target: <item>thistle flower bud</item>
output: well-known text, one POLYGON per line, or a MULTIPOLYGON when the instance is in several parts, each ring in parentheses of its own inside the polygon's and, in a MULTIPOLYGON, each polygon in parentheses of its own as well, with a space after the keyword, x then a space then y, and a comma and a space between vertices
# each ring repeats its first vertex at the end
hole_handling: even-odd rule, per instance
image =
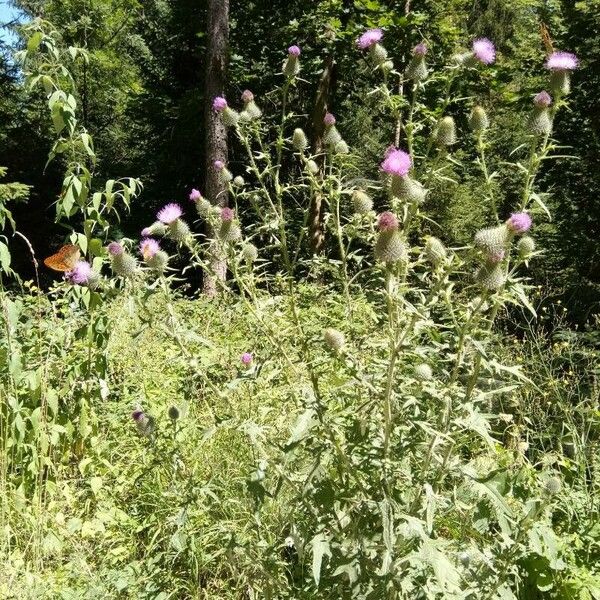
POLYGON ((344 346, 345 342, 345 338, 343 333, 333 328, 326 328, 323 333, 324 340, 328 347, 335 352, 339 352, 344 346))
POLYGON ((230 242, 238 241, 241 237, 241 229, 234 219, 234 211, 228 207, 223 207, 221 210, 221 226, 219 230, 219 236, 223 241, 230 242))
POLYGON ((246 90, 242 93, 241 98, 244 104, 244 108, 240 114, 241 119, 246 122, 250 121, 255 120, 261 117, 262 113, 260 109, 256 104, 254 98, 254 94, 250 90, 246 90))
POLYGON ((551 477, 545 481, 544 487, 545 491, 550 495, 554 495, 559 494, 562 488, 562 484, 561 480, 557 477, 551 477))
POLYGON ((408 259, 408 254, 406 246, 398 229, 386 229, 379 232, 375 247, 375 257, 378 261, 386 263, 392 263, 400 261, 404 261, 408 259))
POLYGON ((455 123, 453 117, 447 116, 441 119, 436 130, 435 139, 437 145, 442 146, 449 146, 454 144, 457 142, 456 129, 455 123))
POLYGON ((477 282, 481 285, 482 288, 491 291, 495 291, 501 288, 506 283, 506 276, 503 268, 500 263, 488 262, 477 271, 476 278, 477 282))
POLYGON ((190 228, 186 222, 181 219, 177 219, 169 224, 167 234, 169 238, 176 242, 181 243, 185 242, 189 238, 191 234, 190 228))
POLYGON ((131 277, 137 272, 137 263, 134 257, 124 251, 117 254, 111 254, 111 268, 115 274, 126 278, 131 277))
POLYGON ((218 172, 219 176, 219 180, 222 184, 226 185, 228 183, 233 180, 233 174, 228 170, 223 161, 219 160, 215 160, 213 164, 214 168, 218 172))
POLYGON ((413 179, 407 175, 401 176, 393 175, 391 179, 391 189, 392 195, 408 202, 414 202, 418 204, 423 203, 427 194, 427 191, 421 183, 413 179))
POLYGON ((296 128, 293 133, 292 140, 292 144, 294 149, 300 152, 305 150, 308 147, 309 143, 305 133, 301 128, 296 128))
POLYGON ((533 135, 542 136, 549 136, 552 132, 553 126, 552 117, 549 108, 540 103, 536 103, 534 99, 534 108, 527 121, 527 126, 529 130, 533 135))
POLYGON ((519 257, 523 259, 527 259, 535 250, 535 241, 529 236, 524 236, 519 239, 517 244, 517 248, 519 257))
POLYGON ((169 407, 168 411, 168 415, 171 420, 175 421, 179 419, 180 417, 180 412, 178 408, 173 405, 169 407))
POLYGON ((472 110, 469 119, 469 126, 471 130, 477 133, 485 130, 489 128, 489 120, 486 112, 483 107, 479 106, 475 106, 472 110))
POLYGON ((369 195, 362 190, 355 190, 352 195, 352 200, 353 208, 355 213, 361 215, 368 214, 372 210, 373 206, 373 202, 369 195))
POLYGON ((157 221, 148 227, 144 228, 141 232, 142 237, 148 237, 156 235, 160 236, 164 236, 166 234, 167 228, 163 222, 157 221))
POLYGON ((369 58, 372 64, 376 67, 381 65, 387 61, 388 54, 386 49, 381 45, 377 43, 369 47, 369 58))
POLYGON ((335 144, 334 151, 337 154, 348 154, 350 150, 346 142, 343 139, 341 140, 335 144))
POLYGON ((242 256, 247 262, 252 263, 258 258, 258 252, 257 247, 252 244, 248 243, 243 245, 242 252, 242 256))
POLYGON ((336 124, 336 119, 334 115, 328 112, 327 112, 324 117, 323 122, 326 127, 330 127, 336 124))
POLYGON ((433 373, 431 367, 427 364, 423 363, 416 366, 414 370, 414 374, 417 379, 421 381, 429 381, 433 379, 433 373))
POLYGON ((510 240, 510 233, 506 225, 502 225, 493 228, 489 228, 478 231, 475 235, 474 240, 474 245, 489 255, 502 251, 506 249, 510 240))
POLYGON ((394 65, 392 61, 391 60, 387 60, 383 62, 380 65, 381 70, 386 74, 390 73, 394 69, 394 65))
POLYGON ((168 254, 164 250, 159 250, 151 257, 146 260, 146 264, 154 271, 158 273, 163 273, 167 267, 169 258, 168 254))
POLYGON ((243 177, 238 175, 239 176, 234 177, 233 182, 232 182, 235 187, 240 188, 244 186, 245 184, 243 177))
POLYGON ((406 78, 411 80, 416 83, 425 80, 428 76, 428 69, 425 60, 425 56, 427 52, 427 46, 423 43, 419 43, 413 50, 413 55, 405 73, 406 78))
POLYGON ((339 142, 343 141, 341 135, 337 129, 335 125, 330 125, 332 126, 327 127, 324 135, 323 140, 326 146, 331 149, 335 147, 339 142))
POLYGON ((235 127, 238 123, 240 119, 240 115, 234 110, 227 106, 221 113, 221 117, 224 125, 227 127, 235 127))
POLYGON ((425 255, 428 261, 434 266, 438 266, 444 263, 447 257, 447 252, 443 243, 438 238, 431 236, 427 238, 425 246, 425 255))
POLYGON ((210 211, 212 205, 207 199, 203 198, 197 200, 195 204, 196 209, 199 216, 203 218, 207 217, 210 211))
POLYGON ((286 77, 291 78, 295 76, 299 73, 300 69, 299 56, 301 52, 300 48, 295 45, 288 47, 288 56, 283 66, 283 72, 286 77))
POLYGON ((315 161, 311 159, 311 160, 307 161, 307 165, 306 165, 309 172, 314 175, 318 174, 320 169, 318 165, 315 161))

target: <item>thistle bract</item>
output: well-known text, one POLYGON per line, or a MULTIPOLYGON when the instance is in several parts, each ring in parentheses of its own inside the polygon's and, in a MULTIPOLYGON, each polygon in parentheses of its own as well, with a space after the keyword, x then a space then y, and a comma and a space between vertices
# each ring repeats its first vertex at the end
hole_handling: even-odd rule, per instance
POLYGON ((443 243, 437 238, 433 236, 427 238, 425 246, 425 255, 428 261, 434 266, 438 266, 445 262, 447 255, 446 249, 443 243))
POLYGON ((147 266, 157 273, 163 273, 167 267, 169 258, 167 253, 163 250, 159 250, 151 257, 146 260, 147 266))
POLYGON ((303 151, 308 147, 309 143, 305 133, 301 128, 296 128, 293 133, 292 140, 292 144, 295 150, 299 151, 303 151))
POLYGON ((475 106, 472 110, 469 119, 469 126, 472 131, 477 132, 481 132, 489 128, 489 120, 486 112, 484 108, 480 106, 475 106))
POLYGON ((423 363, 416 366, 414 370, 414 374, 417 379, 421 381, 429 381, 433 379, 433 373, 431 367, 427 364, 423 363))
POLYGON ((421 183, 408 176, 392 176, 391 181, 391 189, 392 195, 408 202, 414 202, 419 204, 423 203, 427 194, 427 191, 421 183))
POLYGON ((124 251, 111 257, 111 268, 116 275, 127 278, 131 277, 136 273, 137 267, 137 263, 134 257, 124 251))
POLYGON ((332 328, 326 328, 323 333, 323 337, 325 342, 330 349, 337 352, 341 350, 345 344, 345 338, 343 333, 336 329, 332 328))
POLYGON ((437 146, 449 146, 455 144, 457 141, 455 121, 452 117, 448 116, 442 118, 438 124, 435 139, 437 146))
POLYGON ((519 239, 517 245, 517 249, 520 257, 524 259, 528 258, 535 250, 535 243, 534 239, 529 236, 524 236, 519 239))
POLYGON ((367 193, 362 190, 355 190, 352 195, 352 201, 354 212, 361 215, 368 214, 372 210, 373 206, 373 202, 371 198, 367 193))
POLYGON ((375 257, 378 261, 386 263, 392 263, 407 260, 408 254, 406 246, 398 229, 387 229, 379 232, 375 247, 375 257))
POLYGON ((502 264, 491 261, 484 265, 477 271, 476 278, 477 282, 481 285, 482 288, 491 291, 495 291, 501 288, 506 283, 506 277, 502 264))
POLYGON ((475 234, 474 241, 475 246, 489 255, 506 250, 507 246, 510 241, 510 233, 508 229, 505 225, 484 229, 479 231, 475 234))
POLYGON ((248 243, 243 245, 242 252, 242 256, 247 262, 252 263, 258 258, 258 252, 257 247, 252 244, 248 243))
POLYGON ((168 230, 167 234, 170 239, 179 243, 183 243, 190 237, 191 233, 190 229, 187 223, 181 219, 177 219, 169 224, 168 230))

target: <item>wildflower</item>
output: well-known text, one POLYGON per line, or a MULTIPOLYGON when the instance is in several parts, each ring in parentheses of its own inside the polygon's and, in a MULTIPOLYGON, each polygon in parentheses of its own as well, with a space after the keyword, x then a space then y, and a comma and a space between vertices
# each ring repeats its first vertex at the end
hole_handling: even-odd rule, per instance
POLYGON ((243 365, 248 366, 253 362, 253 356, 250 352, 245 352, 241 355, 240 359, 243 365))
POLYGON ((514 233, 523 233, 529 230, 532 224, 532 220, 530 215, 525 212, 521 212, 517 213, 512 213, 510 217, 506 222, 507 227, 514 233))
POLYGON ((248 243, 243 245, 242 251, 242 255, 245 260, 250 263, 254 262, 258 256, 258 252, 257 247, 252 244, 248 243))
POLYGON ((318 174, 320 169, 318 165, 315 161, 311 159, 311 160, 307 161, 307 165, 306 165, 309 172, 314 175, 318 174))
POLYGON ((342 137, 335 125, 336 121, 334 115, 330 113, 326 113, 324 119, 325 129, 325 133, 323 139, 326 146, 331 149, 335 149, 338 144, 343 141, 342 137))
POLYGON ((332 126, 336 124, 336 119, 334 115, 328 112, 327 112, 324 117, 324 124, 328 127, 332 126))
POLYGON ((169 203, 162 208, 157 214, 157 219, 161 222, 166 225, 170 225, 171 224, 182 216, 183 212, 180 205, 175 203, 169 203))
POLYGON ((416 82, 422 81, 426 79, 428 75, 428 71, 425 59, 428 50, 426 44, 421 41, 413 50, 413 55, 405 73, 407 79, 410 79, 416 82))
POLYGON ((189 200, 195 202, 203 197, 199 190, 192 188, 192 189, 189 195, 189 200))
POLYGON ((388 174, 400 176, 407 175, 412 166, 412 161, 409 154, 402 150, 391 147, 386 152, 384 160, 381 164, 382 171, 388 174))
POLYGON ((428 236, 425 246, 425 255, 427 259, 432 265, 437 266, 441 265, 447 259, 447 252, 443 243, 437 238, 433 236, 428 236))
POLYGON ((421 183, 413 179, 407 175, 403 176, 392 176, 391 187, 392 195, 408 202, 413 202, 420 204, 424 201, 428 191, 421 183))
POLYGON ((306 149, 309 145, 308 140, 304 131, 300 128, 296 128, 293 133, 292 138, 292 144, 295 150, 300 151, 300 152, 306 149))
POLYGON ((261 118, 262 112, 255 102, 254 95, 250 90, 244 90, 241 96, 242 101, 244 104, 244 108, 240 114, 240 118, 244 121, 248 122, 256 119, 261 118))
POLYGON ((144 436, 147 437, 151 436, 154 430, 155 422, 153 417, 146 414, 142 409, 137 409, 132 412, 132 417, 137 427, 139 433, 144 436))
POLYGON ((472 45, 472 51, 475 58, 480 62, 487 65, 492 64, 495 60, 496 53, 494 45, 488 38, 481 38, 474 41, 472 45))
POLYGON ((231 172, 227 169, 224 162, 220 160, 215 160, 213 163, 214 168, 219 174, 219 179, 222 184, 226 184, 233 180, 233 176, 231 172))
POLYGON ((159 221, 155 221, 151 226, 143 228, 140 235, 143 237, 147 237, 155 235, 165 235, 167 229, 163 223, 159 221))
POLYGON ((531 133, 535 135, 550 135, 552 128, 552 117, 549 108, 552 102, 552 97, 545 90, 537 94, 533 100, 534 108, 528 120, 528 127, 531 133))
POLYGON ((336 352, 338 352, 342 349, 345 344, 345 338, 343 333, 336 329, 332 328, 326 328, 323 333, 323 337, 325 342, 330 349, 336 352))
POLYGON ((150 257, 146 260, 146 264, 154 271, 158 273, 163 273, 167 266, 169 258, 167 253, 162 250, 158 250, 150 257))
POLYGON ((233 182, 232 182, 235 187, 240 188, 244 186, 245 184, 245 182, 242 176, 238 175, 239 176, 234 177, 233 182))
POLYGON ((492 291, 500 289, 506 281, 506 276, 504 270, 500 264, 489 261, 478 270, 476 274, 476 281, 485 289, 492 291))
POLYGON ((456 128, 454 120, 451 116, 446 116, 439 121, 435 136, 436 143, 440 146, 449 146, 457 143, 456 128))
POLYGON ((283 66, 283 73, 289 78, 296 76, 300 70, 300 65, 298 57, 299 57, 301 53, 301 49, 297 45, 293 45, 288 48, 288 56, 283 66))
POLYGON ((108 243, 107 249, 110 255, 114 257, 119 255, 123 253, 125 251, 124 250, 123 246, 119 243, 115 241, 108 243))
POLYGON ((378 222, 379 231, 397 230, 399 225, 396 215, 389 211, 385 211, 379 215, 378 222))
POLYGON ((228 207, 223 207, 221 210, 221 220, 224 222, 231 222, 234 218, 235 214, 234 210, 228 207))
POLYGON ((486 130, 489 126, 489 120, 486 112, 484 108, 480 106, 475 106, 472 110, 469 119, 469 126, 471 130, 477 133, 486 130))
POLYGON ((570 78, 571 72, 577 68, 578 64, 578 59, 575 54, 567 52, 558 51, 552 53, 548 58, 546 64, 546 68, 551 71, 550 82, 550 88, 557 94, 568 94, 570 90, 570 78))
POLYGON ((555 495, 560 492, 562 488, 562 484, 561 480, 557 477, 551 477, 545 481, 544 487, 545 491, 550 495, 555 495))
POLYGON ((204 198, 200 198, 195 204, 197 212, 202 218, 206 218, 208 215, 212 206, 210 202, 204 198))
POLYGON ((73 269, 65 274, 67 280, 74 284, 83 286, 88 284, 93 277, 93 271, 91 265, 87 261, 79 260, 75 265, 73 269))
POLYGON ((223 241, 234 242, 241 238, 241 230, 234 220, 235 214, 232 208, 227 207, 223 207, 220 212, 221 224, 219 232, 219 236, 223 241))
POLYGON ((178 408, 173 405, 169 407, 168 411, 168 415, 171 420, 174 421, 178 420, 180 417, 180 412, 178 408))
POLYGON ((517 244, 517 248, 519 255, 522 259, 528 258, 535 250, 535 241, 529 236, 523 236, 517 244))
POLYGON ((158 241, 152 238, 144 238, 140 243, 140 252, 146 262, 153 257, 160 249, 160 245, 158 241))
POLYGON ((433 379, 433 373, 431 367, 427 364, 423 363, 415 366, 414 373, 415 377, 421 381, 429 381, 433 379))
POLYGON ((393 263, 402 260, 406 260, 408 256, 406 247, 401 235, 398 230, 399 224, 397 217, 393 213, 386 211, 379 216, 378 221, 379 232, 375 247, 375 256, 377 260, 387 263, 393 263))
POLYGON ((213 103, 212 106, 214 111, 219 113, 224 111, 228 106, 228 104, 225 98, 220 96, 218 96, 213 99, 213 103))
POLYGON ((365 32, 358 38, 357 43, 358 47, 362 50, 370 48, 381 41, 383 37, 383 31, 380 29, 370 29, 365 32))
POLYGON ((497 250, 494 252, 488 255, 488 261, 493 264, 497 264, 503 261, 506 255, 506 251, 503 249, 499 250, 497 250))
POLYGON ((504 251, 507 247, 510 240, 510 233, 506 225, 502 225, 492 228, 483 229, 477 232, 474 237, 474 245, 489 255, 492 255, 500 251, 504 251))
POLYGON ((372 210, 373 206, 373 202, 369 195, 362 190, 355 190, 352 195, 352 200, 354 211, 357 214, 361 215, 368 214, 372 210))
POLYGON ((108 251, 111 256, 111 268, 115 274, 124 277, 130 277, 134 275, 137 268, 137 264, 135 258, 126 252, 121 244, 117 242, 111 242, 108 246, 108 251))

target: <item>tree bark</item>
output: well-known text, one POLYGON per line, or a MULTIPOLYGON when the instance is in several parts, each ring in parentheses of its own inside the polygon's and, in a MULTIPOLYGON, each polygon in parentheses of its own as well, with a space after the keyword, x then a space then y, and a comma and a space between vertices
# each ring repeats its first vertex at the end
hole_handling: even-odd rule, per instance
MULTIPOLYGON (((206 196, 210 203, 221 206, 227 206, 228 202, 227 187, 220 180, 217 172, 212 165, 216 159, 226 163, 228 158, 227 133, 220 117, 211 107, 214 97, 223 95, 225 84, 228 59, 229 25, 229 0, 209 0, 208 5, 206 66, 205 77, 205 103, 204 120, 205 126, 206 196)), ((209 253, 210 273, 204 273, 203 290, 205 294, 212 297, 217 294, 220 280, 224 282, 227 268, 225 258, 217 243, 213 243, 209 253)), ((210 239, 214 239, 216 233, 210 229, 205 232, 210 239)))

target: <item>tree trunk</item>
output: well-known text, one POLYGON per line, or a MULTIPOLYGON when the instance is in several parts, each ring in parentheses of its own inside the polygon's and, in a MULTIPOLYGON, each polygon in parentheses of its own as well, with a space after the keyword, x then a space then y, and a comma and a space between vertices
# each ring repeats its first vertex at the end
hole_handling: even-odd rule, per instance
MULTIPOLYGON (((206 196, 213 205, 228 206, 227 186, 220 182, 218 174, 212 165, 216 159, 227 163, 228 154, 226 129, 217 113, 211 108, 214 97, 223 95, 224 90, 228 57, 229 25, 229 0, 208 0, 207 42, 205 84, 205 126, 206 196)), ((226 262, 218 244, 213 243, 209 257, 211 273, 204 273, 203 290, 205 294, 212 297, 218 293, 219 281, 224 281, 226 274, 226 262)), ((214 239, 215 232, 209 229, 205 232, 210 239, 214 239)))

